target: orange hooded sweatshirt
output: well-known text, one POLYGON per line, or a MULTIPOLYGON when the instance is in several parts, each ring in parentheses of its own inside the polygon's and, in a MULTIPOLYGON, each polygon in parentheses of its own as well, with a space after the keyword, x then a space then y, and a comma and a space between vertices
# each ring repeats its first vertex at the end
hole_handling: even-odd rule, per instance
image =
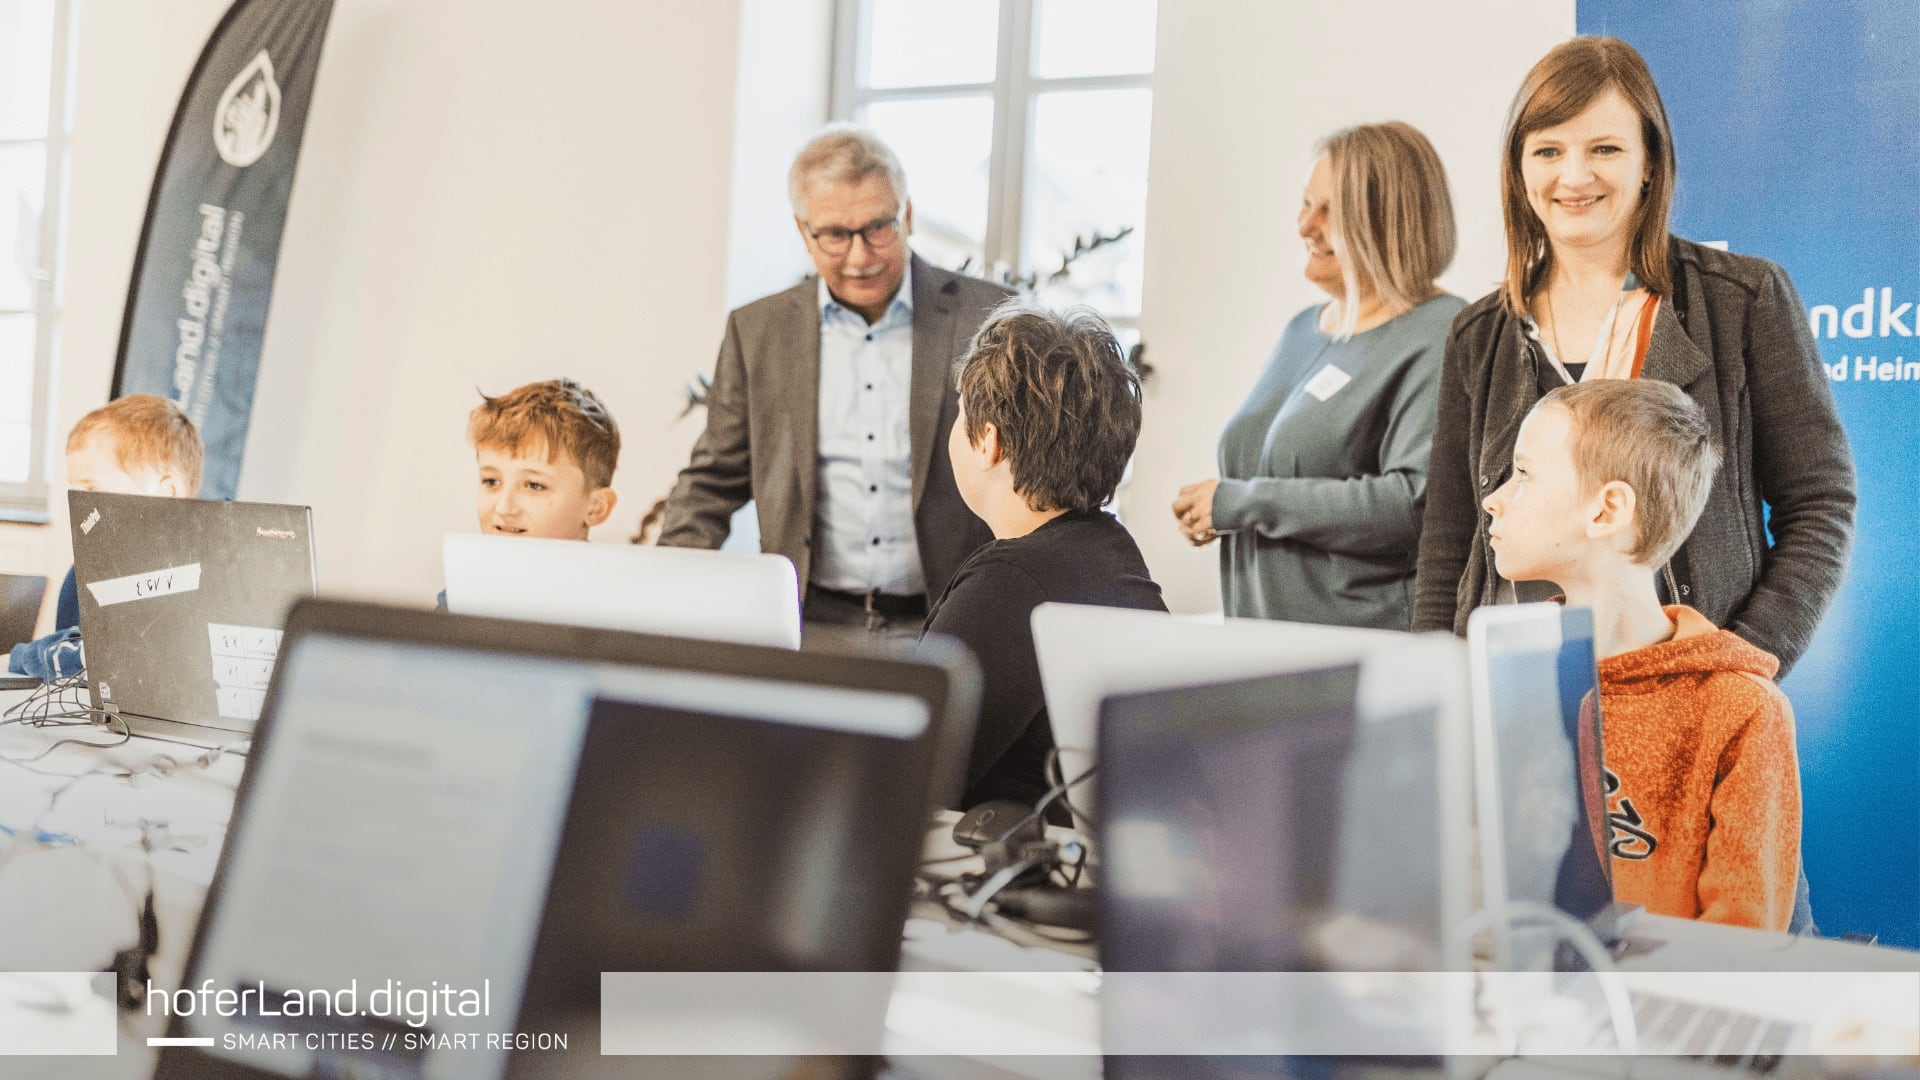
POLYGON ((1791 917, 1800 847, 1801 804, 1793 716, 1789 702, 1773 681, 1778 659, 1684 606, 1665 607, 1677 627, 1673 639, 1598 662, 1614 895, 1657 914, 1784 931, 1791 917))

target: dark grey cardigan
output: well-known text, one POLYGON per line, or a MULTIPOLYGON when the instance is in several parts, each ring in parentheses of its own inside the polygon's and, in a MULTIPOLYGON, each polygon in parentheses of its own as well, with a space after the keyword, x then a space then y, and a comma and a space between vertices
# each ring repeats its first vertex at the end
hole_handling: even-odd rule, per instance
MULTIPOLYGON (((1800 300, 1785 272, 1766 260, 1722 252, 1673 237, 1669 246, 1676 293, 1660 303, 1641 376, 1676 383, 1704 408, 1726 456, 1698 525, 1665 572, 1669 595, 1780 658, 1782 676, 1802 654, 1842 579, 1851 544, 1856 497, 1853 460, 1800 300)), ((1413 629, 1464 631, 1469 612, 1502 597, 1480 504, 1506 478, 1519 425, 1539 397, 1541 355, 1495 293, 1471 305, 1454 320, 1446 348, 1416 580, 1413 629)))

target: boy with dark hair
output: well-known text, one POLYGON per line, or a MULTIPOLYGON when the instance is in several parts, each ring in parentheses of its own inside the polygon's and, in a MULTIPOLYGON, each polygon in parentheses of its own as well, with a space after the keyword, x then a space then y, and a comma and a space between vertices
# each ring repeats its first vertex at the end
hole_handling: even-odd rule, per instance
MULTIPOLYGON (((185 498, 198 495, 205 453, 199 433, 185 413, 169 399, 153 395, 137 394, 121 397, 84 415, 71 430, 66 445, 68 487, 75 490, 185 498)), ((11 670, 50 682, 82 671, 77 584, 71 567, 63 581, 56 605, 54 631, 44 638, 14 646, 9 659, 11 670)))
MULTIPOLYGON (((958 369, 959 413, 949 436, 949 453, 957 486, 966 506, 988 524, 995 538, 967 559, 930 611, 926 632, 953 636, 969 646, 982 664, 984 684, 978 727, 969 761, 962 809, 1003 797, 1035 805, 1051 787, 1044 767, 1054 744, 1045 708, 1030 622, 1032 609, 1047 601, 1166 611, 1160 592, 1125 526, 1101 508, 1113 495, 1137 441, 1142 419, 1139 381, 1105 322, 1082 308, 1060 315, 1010 301, 997 308, 979 330, 958 369)), ((1049 808, 1051 821, 1067 823, 1058 804, 1049 808)))
POLYGON ((1789 702, 1773 682, 1778 660, 1684 605, 1661 606, 1655 588, 1655 572, 1687 538, 1704 506, 1721 458, 1705 414, 1680 388, 1657 380, 1591 380, 1558 388, 1543 397, 1519 429, 1511 478, 1485 501, 1498 573, 1509 581, 1548 580, 1563 589, 1567 603, 1593 609, 1609 810, 1609 841, 1616 897, 1658 914, 1777 930, 1787 929, 1794 904, 1801 814, 1793 718, 1789 702))
POLYGON ((607 521, 618 499, 611 485, 621 447, 617 425, 599 397, 573 380, 563 378, 525 385, 497 398, 482 395, 483 401, 469 415, 468 436, 475 449, 478 468, 477 519, 484 533, 585 540, 591 528, 607 521))

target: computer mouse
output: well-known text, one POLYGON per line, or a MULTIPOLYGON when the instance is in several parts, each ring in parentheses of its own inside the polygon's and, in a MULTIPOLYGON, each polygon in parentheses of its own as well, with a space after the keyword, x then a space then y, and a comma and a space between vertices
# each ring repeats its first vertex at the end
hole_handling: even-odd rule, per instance
POLYGON ((1045 839, 1045 826, 1040 816, 1034 814, 1034 807, 1014 799, 996 799, 976 806, 966 811, 955 824, 952 835, 955 843, 978 851, 990 844, 1002 843, 1016 850, 1030 843, 1039 842, 1045 839))

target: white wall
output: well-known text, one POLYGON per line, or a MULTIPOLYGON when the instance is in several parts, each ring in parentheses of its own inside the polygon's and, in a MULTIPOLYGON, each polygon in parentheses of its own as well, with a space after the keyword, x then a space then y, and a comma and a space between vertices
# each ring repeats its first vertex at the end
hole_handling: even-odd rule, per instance
MULTIPOLYGON (((419 601, 439 588, 439 536, 472 526, 464 417, 476 394, 566 372, 605 395, 623 427, 622 504, 597 538, 618 542, 670 483, 701 423, 678 419, 686 379, 711 366, 725 308, 792 282, 807 268, 784 201, 784 170, 794 148, 827 113, 830 0, 726 0, 697 4, 492 0, 337 0, 288 224, 241 496, 314 505, 324 589, 419 601)), ((1300 277, 1294 210, 1314 139, 1347 123, 1399 117, 1422 128, 1447 160, 1462 229, 1461 254, 1443 284, 1468 297, 1487 291, 1499 270, 1496 146, 1506 103, 1528 65, 1573 29, 1573 0, 1376 0, 1366 3, 1161 3, 1142 329, 1155 367, 1128 520, 1176 610, 1217 607, 1216 552, 1185 547, 1164 508, 1180 484, 1212 475, 1215 442, 1288 316, 1317 297, 1300 277)), ((84 0, 81 11, 63 341, 55 435, 106 397, 131 260, 160 144, 185 76, 228 0, 84 0)), ((58 498, 53 528, 0 526, 0 568, 63 572, 69 558, 58 498)))
MULTIPOLYGON (((688 374, 711 365, 724 311, 740 0, 679 4, 554 0, 337 0, 287 223, 240 497, 313 505, 323 590, 422 602, 438 590, 441 534, 473 527, 473 466, 463 427, 479 387, 491 392, 567 373, 605 397, 623 429, 620 505, 597 539, 621 541, 683 463, 700 422, 676 422, 688 374)), ((132 258, 161 142, 186 75, 228 0, 85 0, 81 16, 57 432, 106 398, 132 258)), ((61 501, 55 498, 56 526, 43 531, 44 566, 59 574, 69 562, 61 501)))
POLYGON ((1316 138, 1355 122, 1407 120, 1428 135, 1446 163, 1461 234, 1459 253, 1442 286, 1471 300, 1490 290, 1501 270, 1503 243, 1497 208, 1499 135, 1507 105, 1525 72, 1549 47, 1574 33, 1574 0, 1375 0, 1365 3, 1278 3, 1266 0, 1162 1, 1159 12, 1142 332, 1156 376, 1148 391, 1145 423, 1129 498, 1129 525, 1176 611, 1218 610, 1218 548, 1192 549, 1180 536, 1167 507, 1181 485, 1217 475, 1214 456, 1220 428, 1247 392, 1289 316, 1325 296, 1304 281, 1294 216, 1316 138))

